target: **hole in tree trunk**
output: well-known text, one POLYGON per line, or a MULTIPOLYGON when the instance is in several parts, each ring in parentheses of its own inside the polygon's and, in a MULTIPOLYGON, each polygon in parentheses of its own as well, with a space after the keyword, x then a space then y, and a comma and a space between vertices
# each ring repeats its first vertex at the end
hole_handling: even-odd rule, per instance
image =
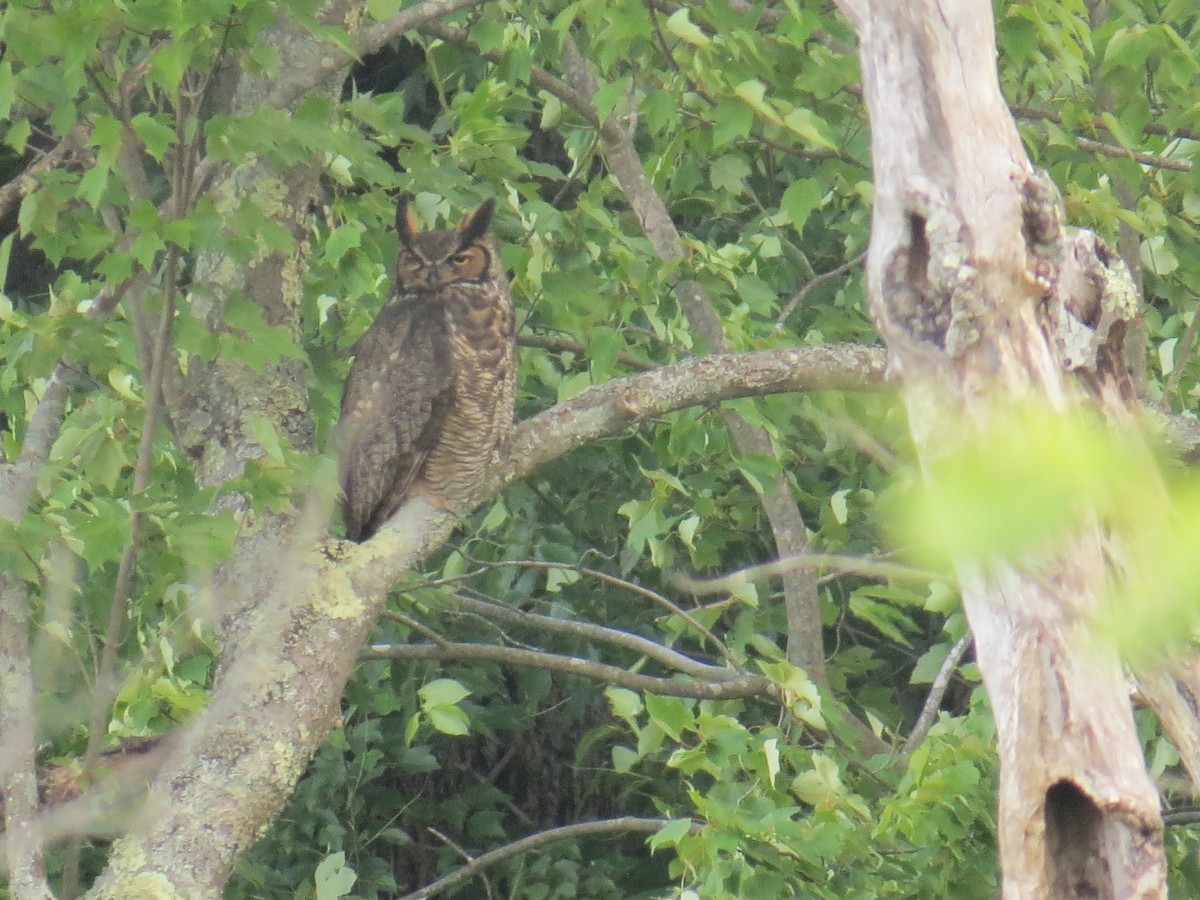
POLYGON ((1106 861, 1104 815, 1097 805, 1076 785, 1068 781, 1060 781, 1049 787, 1045 797, 1045 859, 1048 896, 1055 898, 1096 898, 1100 900, 1116 900, 1106 861))
POLYGON ((926 220, 922 216, 909 212, 908 217, 910 236, 908 255, 908 282, 919 297, 926 298, 929 292, 928 277, 928 268, 930 260, 930 248, 926 232, 926 220))

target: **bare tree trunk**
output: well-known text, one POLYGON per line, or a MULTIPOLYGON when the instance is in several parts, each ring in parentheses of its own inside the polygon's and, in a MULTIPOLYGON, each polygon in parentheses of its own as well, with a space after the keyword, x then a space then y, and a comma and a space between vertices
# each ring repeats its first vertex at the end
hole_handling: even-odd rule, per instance
MULTIPOLYGON (((1119 346, 1137 302, 1113 304, 1112 297, 1136 300, 1128 275, 1118 258, 1091 235, 1065 233, 1057 191, 1027 160, 998 84, 991 5, 983 0, 960 0, 956 3, 838 0, 860 36, 864 92, 871 120, 875 189, 874 223, 868 263, 872 311, 889 349, 891 367, 903 374, 910 425, 925 465, 956 437, 983 426, 995 411, 997 395, 1036 398, 1064 411, 1076 392, 1063 375, 1064 366, 1077 371, 1113 413, 1131 393, 1119 346), (1065 329, 1087 336, 1083 354, 1064 340, 1065 329)), ((1116 653, 1090 628, 1106 579, 1098 525, 1084 525, 1058 557, 1033 572, 1013 561, 955 561, 979 661, 996 719, 1001 767, 999 838, 1005 898, 1118 898, 1166 896, 1159 803, 1142 758, 1128 698, 1128 682, 1116 653)))

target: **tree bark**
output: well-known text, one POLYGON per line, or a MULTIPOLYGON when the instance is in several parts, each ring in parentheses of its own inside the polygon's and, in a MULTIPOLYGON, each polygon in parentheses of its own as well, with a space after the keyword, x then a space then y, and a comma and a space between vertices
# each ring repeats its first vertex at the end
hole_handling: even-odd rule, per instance
MULTIPOLYGON (((864 93, 872 127, 875 203, 868 272, 872 312, 889 349, 890 366, 902 375, 911 428, 925 468, 958 437, 985 425, 1001 396, 1036 399, 1064 411, 1078 393, 1062 371, 1073 369, 1109 411, 1118 412, 1131 393, 1119 346, 1137 301, 1123 265, 1091 235, 1065 233, 1056 189, 1028 163, 999 87, 991 6, 982 0, 955 3, 839 0, 860 36, 864 93)), ((1058 556, 1035 571, 1013 560, 955 560, 981 669, 995 716, 1001 765, 999 838, 1004 898, 1151 897, 1166 896, 1159 801, 1145 769, 1128 699, 1129 685, 1116 652, 1089 627, 1106 582, 1098 525, 1084 525, 1058 556)))

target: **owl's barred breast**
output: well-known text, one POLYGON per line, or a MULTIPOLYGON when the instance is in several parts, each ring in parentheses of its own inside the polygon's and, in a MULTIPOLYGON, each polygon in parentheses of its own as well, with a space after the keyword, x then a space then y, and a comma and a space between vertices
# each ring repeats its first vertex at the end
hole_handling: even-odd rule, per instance
POLYGON ((443 424, 440 440, 426 461, 420 481, 422 486, 433 491, 451 507, 457 507, 470 500, 512 430, 516 367, 515 360, 514 315, 511 303, 498 302, 495 293, 462 290, 446 306, 455 400, 443 424))

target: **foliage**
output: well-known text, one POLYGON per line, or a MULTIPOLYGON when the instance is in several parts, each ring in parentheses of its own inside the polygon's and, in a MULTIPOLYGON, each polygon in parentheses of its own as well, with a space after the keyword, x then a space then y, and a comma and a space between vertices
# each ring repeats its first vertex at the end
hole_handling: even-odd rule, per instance
MULTIPOLYGON (((498 196, 497 226, 526 336, 543 340, 522 350, 518 412, 524 418, 600 382, 707 351, 670 289, 682 276, 697 280, 712 302, 732 351, 875 340, 858 265, 869 238, 869 137, 850 28, 822 3, 492 2, 451 18, 469 46, 416 32, 357 65, 340 97, 313 92, 291 113, 259 104, 239 109, 222 93, 225 66, 276 74, 280 49, 256 38, 277 16, 344 45, 345 29, 318 24, 315 2, 16 1, 0 9, 0 174, 5 182, 59 142, 79 143, 75 164, 51 169, 22 201, 0 249, 0 417, 4 456, 16 458, 57 360, 75 373, 67 416, 38 479, 32 512, 0 530, 0 569, 31 585, 44 743, 50 757, 80 757, 89 738, 78 711, 94 683, 134 511, 140 514, 135 592, 116 614, 123 627, 121 680, 103 743, 166 732, 201 706, 216 658, 206 580, 234 544, 238 521, 219 498, 238 491, 259 514, 303 500, 323 470, 311 447, 298 447, 267 418, 252 424, 262 455, 220 493, 202 480, 168 424, 153 432, 144 487, 133 490, 149 398, 148 341, 167 309, 174 357, 184 375, 211 360, 239 360, 251 374, 302 360, 316 448, 328 445, 350 348, 383 303, 394 249, 392 194, 410 189, 429 223, 498 196), (561 78, 566 41, 575 39, 599 81, 595 110, 633 134, 644 168, 684 237, 686 262, 663 263, 604 165, 593 124, 539 82, 538 72, 561 78), (297 251, 303 259, 301 329, 282 326, 244 293, 213 301, 226 271, 297 251), (325 200, 300 238, 279 222, 289 176, 315 160, 325 200), (197 189, 201 167, 253 161, 268 171, 244 191, 197 189), (110 317, 87 315, 114 291, 124 299, 110 317)), ((646 658, 589 640, 511 631, 458 610, 457 594, 641 634, 713 663, 719 648, 649 597, 665 595, 722 639, 729 661, 787 686, 789 702, 684 700, 490 663, 364 662, 343 699, 344 719, 267 835, 236 870, 228 896, 391 896, 427 882, 485 850, 555 823, 622 813, 671 819, 653 839, 569 841, 507 863, 488 876, 511 897, 743 896, 852 897, 993 896, 995 770, 988 713, 972 665, 959 667, 937 723, 903 765, 862 757, 822 713, 843 705, 895 744, 913 727, 934 674, 965 627, 950 587, 833 573, 819 579, 830 682, 821 692, 784 660, 788 621, 776 584, 765 581, 707 605, 674 588, 676 574, 716 575, 774 558, 776 546, 756 493, 782 471, 818 552, 871 555, 887 544, 881 502, 908 453, 903 417, 891 396, 826 393, 727 403, 772 438, 772 455, 740 454, 714 409, 675 414, 596 443, 550 465, 468 519, 453 547, 427 563, 431 581, 399 590, 375 641, 421 641, 429 629, 451 640, 535 646, 637 670, 646 658)), ((999 7, 1000 75, 1031 155, 1062 189, 1069 219, 1131 252, 1145 282, 1149 392, 1172 412, 1194 414, 1200 402, 1195 283, 1200 283, 1196 32, 1200 19, 1188 4, 1112 3, 1108 19, 1089 26, 1082 5, 1033 1, 999 7)), ((1078 452, 1099 454, 1100 493, 1144 464, 1066 426, 1032 456, 992 452, 968 456, 960 484, 895 537, 909 548, 935 529, 989 547, 1050 532, 1078 452), (975 532, 957 511, 984 498, 990 515, 975 532)), ((1191 496, 1170 514, 1139 507, 1184 566, 1191 496)), ((1188 566, 1143 645, 1156 648, 1182 621, 1188 566)), ((1194 854, 1174 837, 1172 883, 1182 894, 1198 885, 1194 854)), ((1147 752, 1166 772, 1178 765, 1165 738, 1144 722, 1147 752)), ((1103 507, 1116 524, 1132 512, 1124 494, 1103 507)), ((400 4, 368 2, 365 21, 387 18, 400 4)), ((476 882, 454 896, 484 896, 476 882)))

